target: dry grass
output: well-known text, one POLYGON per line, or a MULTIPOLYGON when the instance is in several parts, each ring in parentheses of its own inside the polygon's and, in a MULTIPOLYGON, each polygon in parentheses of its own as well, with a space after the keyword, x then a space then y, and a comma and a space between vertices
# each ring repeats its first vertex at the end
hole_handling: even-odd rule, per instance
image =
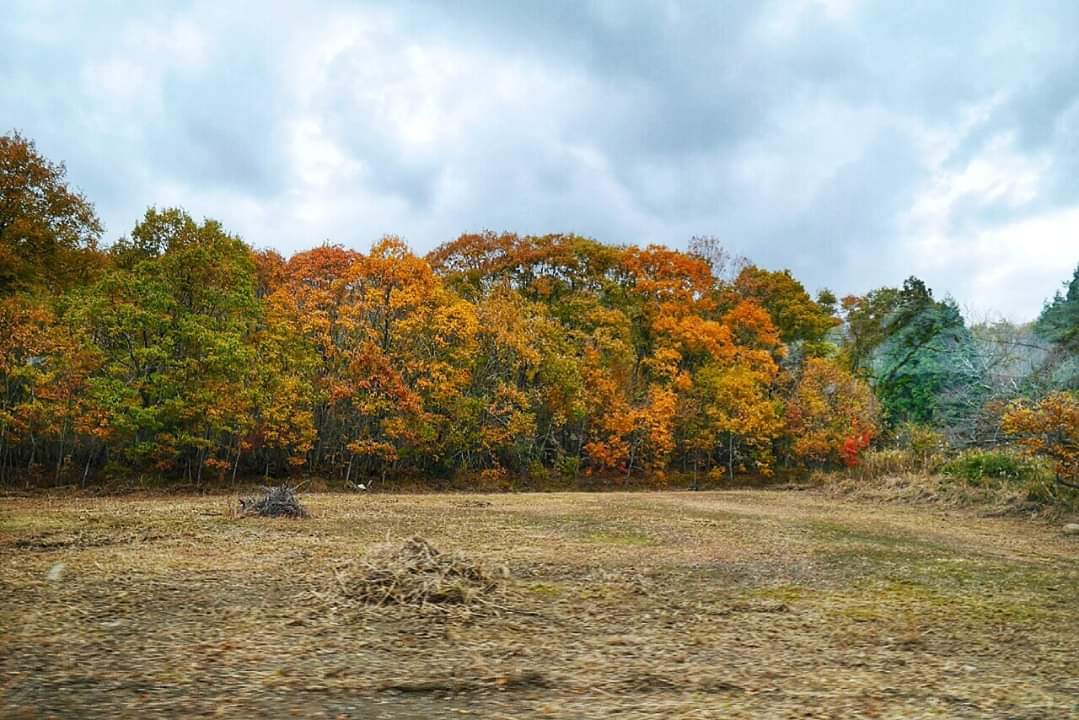
POLYGON ((468 716, 501 718, 958 717, 1064 718, 1078 715, 1079 541, 1039 524, 936 507, 881 506, 809 491, 457 496, 306 495, 313 516, 304 522, 232 516, 223 500, 210 498, 5 499, 0 513, 0 717, 282 717, 431 718, 468 716), (415 566, 446 557, 510 572, 484 600, 498 603, 497 612, 430 612, 438 603, 374 606, 352 599, 334 573, 351 560, 349 580, 363 582, 381 554, 363 554, 381 542, 420 535, 440 550, 415 566))
POLYGON ((936 473, 910 472, 898 472, 874 476, 856 476, 840 473, 822 473, 814 476, 815 483, 832 495, 862 501, 896 503, 906 505, 919 505, 953 509, 966 508, 982 514, 1020 516, 1064 523, 1079 516, 1079 494, 1059 486, 1053 486, 1052 480, 1038 480, 1025 483, 988 479, 977 484, 936 473))

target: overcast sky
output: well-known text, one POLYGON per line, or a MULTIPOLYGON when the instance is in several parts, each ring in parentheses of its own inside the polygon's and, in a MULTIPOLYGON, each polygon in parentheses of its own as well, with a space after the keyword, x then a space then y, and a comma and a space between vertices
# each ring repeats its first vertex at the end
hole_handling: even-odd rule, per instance
POLYGON ((197 217, 212 216, 256 246, 291 252, 328 240, 364 250, 383 233, 399 234, 421 253, 466 231, 575 232, 612 243, 660 243, 683 248, 692 235, 712 235, 764 267, 791 269, 809 288, 856 294, 916 274, 979 316, 991 311, 1018 320, 1030 319, 1079 263, 1079 2, 1034 0, 1003 2, 796 0, 780 2, 448 2, 436 3, 8 2, 0 28, 0 122, 35 139, 45 155, 67 163, 70 179, 95 202, 111 240, 128 232, 147 206, 181 205, 197 217))

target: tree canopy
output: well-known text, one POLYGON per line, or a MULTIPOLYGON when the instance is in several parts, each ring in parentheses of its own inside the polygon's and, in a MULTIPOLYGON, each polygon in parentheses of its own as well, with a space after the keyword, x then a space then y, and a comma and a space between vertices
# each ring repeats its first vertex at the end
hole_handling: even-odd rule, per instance
POLYGON ((687 252, 662 246, 610 245, 575 234, 467 233, 421 257, 395 236, 382 237, 365 252, 327 243, 286 258, 271 250, 256 250, 212 219, 197 220, 180 208, 151 208, 126 236, 100 250, 100 225, 89 202, 66 184, 64 168, 41 157, 21 135, 0 137, 0 474, 54 479, 138 472, 197 483, 243 475, 315 474, 344 480, 397 477, 438 484, 462 475, 500 483, 511 477, 622 482, 634 476, 772 474, 781 469, 853 464, 873 440, 911 422, 948 430, 953 442, 982 442, 1005 433, 1048 449, 1069 406, 1067 368, 1075 366, 1079 275, 1049 303, 1033 328, 967 326, 953 299, 938 300, 918 278, 838 301, 825 289, 814 298, 791 273, 735 260, 714 237, 694 238, 687 252), (1003 346, 1039 349, 1024 354, 997 352, 1003 346))
POLYGON ((90 202, 80 193, 68 186, 65 165, 51 162, 38 152, 34 143, 17 133, 0 136, 0 295, 40 287, 55 292, 86 276, 96 263, 97 257, 93 252, 102 232, 102 227, 90 202))

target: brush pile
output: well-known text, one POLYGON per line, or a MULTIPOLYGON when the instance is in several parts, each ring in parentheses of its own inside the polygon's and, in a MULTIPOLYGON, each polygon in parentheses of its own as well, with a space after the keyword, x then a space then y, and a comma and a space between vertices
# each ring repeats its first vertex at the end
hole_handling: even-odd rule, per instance
POLYGON ((395 605, 420 607, 446 605, 471 605, 484 602, 481 598, 497 588, 500 581, 508 576, 508 568, 492 569, 471 561, 458 553, 444 554, 422 538, 414 537, 399 545, 384 544, 374 547, 364 558, 338 567, 336 575, 341 592, 351 600, 369 606, 395 605))
POLYGON ((239 514, 246 516, 256 515, 263 517, 282 517, 301 518, 309 516, 306 510, 300 503, 294 488, 284 484, 277 486, 264 488, 265 494, 260 497, 242 498, 240 501, 239 514))

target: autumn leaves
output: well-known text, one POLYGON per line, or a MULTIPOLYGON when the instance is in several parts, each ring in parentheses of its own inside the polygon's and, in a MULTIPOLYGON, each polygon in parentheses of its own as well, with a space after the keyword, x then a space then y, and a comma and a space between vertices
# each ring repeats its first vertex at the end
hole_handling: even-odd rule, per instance
POLYGON ((380 240, 366 254, 327 244, 286 259, 272 251, 256 251, 212 220, 198 222, 180 209, 149 210, 131 233, 103 251, 96 247, 102 230, 87 200, 67 187, 63 166, 42 159, 30 141, 13 134, 0 141, 3 192, 0 219, 0 472, 46 481, 85 480, 100 474, 153 476, 192 481, 307 472, 346 480, 407 475, 426 483, 460 474, 575 478, 585 472, 612 479, 671 471, 770 474, 779 463, 827 463, 841 460, 849 438, 873 436, 876 409, 867 387, 830 359, 835 300, 826 294, 813 301, 793 277, 743 264, 733 273, 723 249, 707 239, 686 253, 662 247, 610 246, 575 235, 467 234, 421 258, 393 236, 380 240))
POLYGON ((672 470, 771 473, 777 462, 829 462, 839 459, 846 438, 874 429, 874 408, 868 388, 825 358, 787 364, 788 346, 822 342, 836 320, 789 276, 747 267, 734 282, 719 281, 703 257, 659 247, 611 247, 577 236, 470 235, 419 258, 395 237, 383 238, 367 254, 327 245, 284 259, 272 252, 255 252, 211 220, 199 224, 180 210, 150 211, 130 236, 111 247, 96 278, 58 293, 13 295, 5 300, 3 443, 7 466, 55 463, 57 474, 99 471, 154 473, 196 481, 247 474, 307 472, 348 479, 409 475, 425 479, 492 470, 508 474, 597 473, 613 479, 672 470), (762 296, 790 316, 811 316, 779 327, 760 301, 762 296))

